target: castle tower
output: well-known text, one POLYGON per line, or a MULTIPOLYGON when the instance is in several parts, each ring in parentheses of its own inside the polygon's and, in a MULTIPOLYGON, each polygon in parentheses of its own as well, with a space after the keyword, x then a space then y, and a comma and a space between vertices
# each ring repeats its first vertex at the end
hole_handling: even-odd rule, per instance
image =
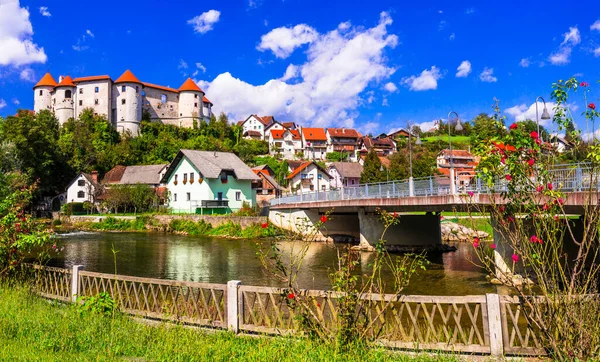
POLYGON ((34 92, 34 110, 36 113, 42 110, 52 110, 52 95, 54 88, 57 84, 57 83, 50 73, 46 73, 40 80, 33 88, 34 92))
POLYGON ((190 77, 181 86, 179 89, 179 125, 185 127, 192 127, 194 118, 199 121, 203 119, 203 101, 204 93, 190 77))
POLYGON ((212 115, 212 108, 213 104, 212 103, 208 98, 204 97, 203 98, 203 113, 206 119, 210 119, 212 115))
POLYGON ((71 118, 74 118, 74 106, 76 99, 76 86, 73 82, 71 76, 67 76, 60 81, 60 82, 54 89, 54 108, 55 114, 61 126, 71 118))
POLYGON ((134 136, 139 135, 139 129, 142 113, 142 99, 141 95, 143 86, 142 82, 128 69, 114 82, 113 89, 112 108, 116 117, 113 121, 118 131, 122 133, 129 131, 134 136))

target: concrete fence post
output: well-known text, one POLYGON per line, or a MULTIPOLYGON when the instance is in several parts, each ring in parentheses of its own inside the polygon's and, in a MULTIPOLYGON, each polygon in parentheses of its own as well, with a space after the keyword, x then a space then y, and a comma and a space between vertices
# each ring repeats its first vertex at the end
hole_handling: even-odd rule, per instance
POLYGON ((498 294, 486 294, 487 315, 489 331, 490 345, 490 352, 493 357, 500 357, 504 354, 502 330, 500 304, 500 298, 498 294))
POLYGON ((235 334, 239 333, 240 320, 241 314, 240 309, 240 305, 238 289, 242 282, 238 280, 232 280, 227 282, 227 324, 228 330, 234 332, 235 334))
POLYGON ((79 292, 79 272, 83 269, 83 265, 75 265, 72 267, 71 284, 71 300, 74 304, 77 300, 77 299, 79 292))
POLYGON ((430 195, 433 195, 433 177, 430 177, 429 179, 430 191, 430 195))
POLYGON ((414 197, 414 180, 412 176, 410 177, 409 178, 409 195, 410 197, 414 197))

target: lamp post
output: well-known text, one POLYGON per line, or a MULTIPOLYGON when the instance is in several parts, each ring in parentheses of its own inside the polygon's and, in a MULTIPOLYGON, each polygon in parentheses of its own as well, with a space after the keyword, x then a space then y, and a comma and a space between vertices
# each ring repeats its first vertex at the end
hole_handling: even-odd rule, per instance
MULTIPOLYGON (((408 137, 409 145, 409 168, 410 172, 409 181, 409 195, 410 197, 414 196, 414 181, 413 177, 412 156, 412 144, 411 140, 412 132, 412 128, 410 124, 408 124, 408 129, 409 139, 408 137)), ((415 144, 417 145, 421 145, 420 135, 417 135, 417 138, 415 144)))
POLYGON ((542 136, 540 132, 540 128, 538 112, 538 99, 542 100, 544 106, 543 111, 541 118, 543 120, 547 120, 551 119, 546 106, 546 103, 543 97, 539 96, 538 96, 535 101, 536 107, 536 116, 537 132, 541 140, 543 141, 542 136))
POLYGON ((451 123, 450 118, 453 113, 456 115, 457 123, 454 131, 462 131, 463 129, 460 123, 460 119, 458 113, 454 111, 450 111, 448 114, 448 134, 449 140, 450 162, 450 193, 454 195, 456 193, 455 174, 453 162, 453 155, 451 141, 451 123))

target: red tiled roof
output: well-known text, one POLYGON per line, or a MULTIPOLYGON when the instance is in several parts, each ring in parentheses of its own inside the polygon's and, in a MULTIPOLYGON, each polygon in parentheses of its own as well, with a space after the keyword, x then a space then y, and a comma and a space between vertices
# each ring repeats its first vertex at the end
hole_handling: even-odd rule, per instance
POLYGON ((206 103, 210 103, 212 106, 213 104, 209 99, 204 96, 203 98, 203 102, 206 103))
POLYGON ((138 83, 142 84, 142 82, 128 69, 114 82, 115 84, 124 83, 138 83))
POLYGON ((181 92, 182 91, 191 91, 202 92, 204 93, 198 86, 191 78, 188 78, 180 87, 178 90, 181 92))
POLYGON ((262 116, 258 118, 261 118, 263 123, 263 124, 267 125, 275 121, 273 116, 262 116))
POLYGON ((289 129, 290 128, 294 127, 295 125, 295 123, 293 122, 284 122, 280 124, 282 125, 282 126, 289 129))
POLYGON ((59 87, 76 87, 76 86, 73 82, 71 77, 69 75, 62 79, 62 81, 56 86, 59 87))
POLYGON ((292 139, 299 139, 300 137, 300 135, 298 131, 296 130, 287 130, 283 129, 285 130, 271 130, 271 134, 274 139, 282 139, 285 132, 290 132, 292 135, 292 139))
POLYGON ((126 166, 118 165, 117 165, 107 172, 104 176, 102 180, 102 183, 109 183, 107 184, 114 183, 119 183, 126 169, 126 166))
POLYGON ((328 128, 327 131, 329 133, 330 137, 345 138, 359 138, 360 136, 357 131, 353 129, 343 128, 328 128))
POLYGON ((80 77, 73 79, 74 84, 75 83, 88 81, 107 80, 111 80, 110 76, 106 75, 102 75, 100 76, 96 76, 80 77))
POLYGON ((327 171, 325 170, 320 166, 314 162, 312 161, 308 161, 303 163, 290 174, 287 178, 287 179, 291 179, 295 176, 299 174, 299 173, 310 165, 313 164, 320 170, 324 173, 331 178, 331 177, 327 171))
POLYGON ((179 93, 180 92, 176 89, 168 87, 166 87, 154 84, 143 82, 141 82, 145 87, 157 89, 175 93, 179 93))
MULTIPOLYGON (((469 151, 465 150, 452 150, 452 157, 463 158, 474 158, 474 157, 469 151)), ((439 153, 445 155, 450 156, 450 150, 448 149, 444 149, 439 153)))
POLYGON ((46 73, 34 87, 35 88, 41 86, 49 86, 54 87, 58 84, 57 83, 50 73, 46 73))
POLYGON ((302 131, 303 136, 305 140, 310 141, 325 141, 328 139, 327 138, 325 134, 325 130, 322 128, 303 128, 302 131))

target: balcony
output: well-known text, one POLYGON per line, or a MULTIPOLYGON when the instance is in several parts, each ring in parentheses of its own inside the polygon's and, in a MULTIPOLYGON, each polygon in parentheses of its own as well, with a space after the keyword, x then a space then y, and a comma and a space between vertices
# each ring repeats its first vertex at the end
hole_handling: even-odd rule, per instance
POLYGON ((201 207, 204 208, 229 208, 228 204, 229 200, 202 200, 201 203, 201 207))

